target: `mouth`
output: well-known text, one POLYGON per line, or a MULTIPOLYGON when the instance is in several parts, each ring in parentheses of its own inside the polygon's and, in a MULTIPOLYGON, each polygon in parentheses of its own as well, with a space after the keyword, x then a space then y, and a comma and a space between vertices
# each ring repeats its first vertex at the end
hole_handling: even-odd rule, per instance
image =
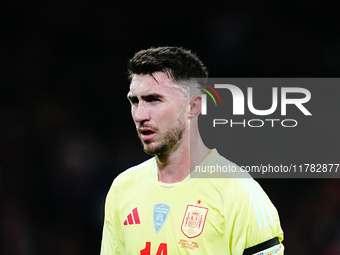
POLYGON ((156 134, 155 132, 149 129, 145 129, 141 128, 142 129, 139 129, 140 136, 143 141, 148 141, 154 138, 156 134))

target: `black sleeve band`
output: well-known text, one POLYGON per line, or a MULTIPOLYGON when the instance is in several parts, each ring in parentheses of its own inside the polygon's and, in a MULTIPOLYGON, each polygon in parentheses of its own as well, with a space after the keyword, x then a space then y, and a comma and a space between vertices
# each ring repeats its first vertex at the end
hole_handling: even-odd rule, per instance
POLYGON ((277 237, 274 238, 269 240, 251 247, 248 248, 244 250, 243 255, 251 255, 259 252, 274 246, 280 244, 280 243, 277 237))

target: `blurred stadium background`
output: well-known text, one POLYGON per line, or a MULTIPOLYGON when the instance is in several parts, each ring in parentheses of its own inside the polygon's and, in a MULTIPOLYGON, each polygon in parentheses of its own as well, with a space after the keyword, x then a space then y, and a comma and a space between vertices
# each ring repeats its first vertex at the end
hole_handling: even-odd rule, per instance
MULTIPOLYGON (((172 45, 185 47, 198 53, 213 77, 338 77, 340 73, 340 37, 338 31, 339 20, 335 8, 323 2, 297 0, 292 4, 281 1, 277 3, 263 3, 256 1, 201 4, 195 1, 161 3, 156 1, 126 3, 87 1, 48 1, 38 3, 17 0, 0 2, 0 247, 0 255, 58 255, 99 254, 105 196, 115 176, 127 168, 147 158, 142 151, 130 115, 129 102, 125 99, 129 84, 126 78, 126 62, 138 50, 152 46, 172 45)), ((340 179, 313 180, 281 179, 277 180, 258 180, 267 192, 278 209, 285 234, 286 254, 340 254, 340 179)))

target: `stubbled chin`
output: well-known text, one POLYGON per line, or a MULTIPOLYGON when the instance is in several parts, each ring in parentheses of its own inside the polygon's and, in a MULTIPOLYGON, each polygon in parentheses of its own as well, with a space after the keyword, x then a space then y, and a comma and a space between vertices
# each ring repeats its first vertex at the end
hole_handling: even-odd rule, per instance
POLYGON ((145 146, 143 148, 144 152, 150 155, 155 155, 156 153, 155 148, 153 147, 147 146, 146 144, 142 145, 145 146))
POLYGON ((149 140, 145 141, 142 141, 143 147, 144 152, 150 155, 154 155, 158 153, 160 149, 161 150, 162 150, 161 146, 162 147, 160 143, 155 141, 149 140))

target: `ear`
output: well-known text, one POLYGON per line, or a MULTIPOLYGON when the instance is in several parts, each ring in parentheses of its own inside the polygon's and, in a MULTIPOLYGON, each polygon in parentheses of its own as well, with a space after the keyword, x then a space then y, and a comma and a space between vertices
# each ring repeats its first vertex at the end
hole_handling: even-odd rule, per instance
POLYGON ((196 117, 201 113, 201 109, 202 97, 200 95, 195 95, 191 97, 190 104, 190 110, 188 115, 190 115, 187 117, 192 118, 196 117))

